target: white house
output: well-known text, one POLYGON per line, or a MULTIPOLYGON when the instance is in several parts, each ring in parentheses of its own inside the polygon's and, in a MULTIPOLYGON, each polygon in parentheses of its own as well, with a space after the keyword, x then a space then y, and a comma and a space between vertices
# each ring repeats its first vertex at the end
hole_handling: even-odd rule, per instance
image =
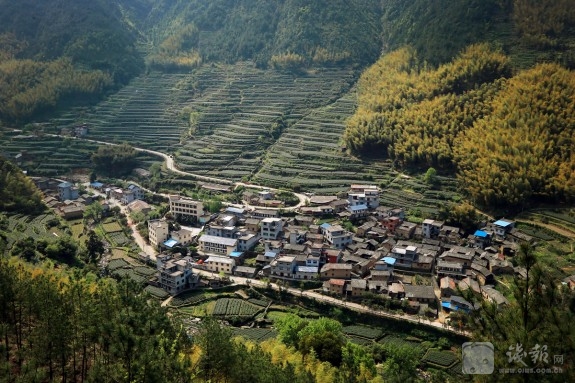
POLYGON ((161 287, 173 295, 190 288, 196 287, 199 280, 199 275, 193 274, 191 266, 188 259, 175 260, 168 256, 161 256, 157 258, 158 281, 161 287))
POLYGON ((207 253, 221 254, 225 255, 229 255, 233 252, 238 251, 237 246, 238 240, 233 238, 227 238, 208 235, 202 235, 199 239, 200 251, 207 253))
POLYGON ((352 243, 352 237, 353 237, 352 233, 346 231, 342 226, 338 225, 333 225, 326 228, 324 233, 324 237, 327 242, 333 247, 337 249, 343 249, 348 245, 352 243))
POLYGON ((278 238, 283 229, 283 222, 281 218, 264 218, 261 222, 261 230, 260 228, 261 237, 265 240, 274 240, 278 238))
POLYGON ((202 202, 197 201, 187 198, 176 195, 169 195, 170 211, 176 216, 188 216, 193 217, 197 220, 204 215, 204 208, 202 202))
POLYGON ((230 258, 226 257, 218 256, 211 256, 203 263, 208 270, 216 273, 223 272, 226 274, 232 274, 233 270, 236 265, 234 260, 230 258))
POLYGON ((148 228, 149 242, 154 248, 158 248, 160 244, 167 240, 169 235, 169 226, 167 222, 163 220, 149 220, 148 223, 148 228))

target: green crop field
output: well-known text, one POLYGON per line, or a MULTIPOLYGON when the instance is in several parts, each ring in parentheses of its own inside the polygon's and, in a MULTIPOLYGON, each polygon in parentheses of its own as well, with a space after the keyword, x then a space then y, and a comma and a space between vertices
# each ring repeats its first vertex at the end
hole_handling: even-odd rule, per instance
POLYGON ((121 232, 122 231, 122 227, 121 226, 118 222, 114 221, 115 222, 106 223, 102 224, 102 226, 103 230, 107 233, 121 232))
POLYGON ((217 300, 213 311, 211 315, 220 316, 235 316, 250 317, 254 315, 262 309, 260 306, 257 306, 250 303, 241 299, 227 298, 222 298, 217 300))
POLYGON ((440 351, 436 349, 429 349, 422 359, 422 361, 434 366, 438 366, 444 368, 448 368, 457 362, 457 359, 453 353, 448 351, 440 351))
POLYGON ((268 339, 277 337, 277 333, 274 329, 266 328, 232 328, 234 335, 243 337, 244 338, 258 342, 262 342, 268 339))
POLYGON ((376 329, 371 327, 356 325, 348 326, 343 328, 343 332, 347 335, 351 336, 360 337, 368 339, 377 339, 381 337, 383 333, 380 329, 376 329))

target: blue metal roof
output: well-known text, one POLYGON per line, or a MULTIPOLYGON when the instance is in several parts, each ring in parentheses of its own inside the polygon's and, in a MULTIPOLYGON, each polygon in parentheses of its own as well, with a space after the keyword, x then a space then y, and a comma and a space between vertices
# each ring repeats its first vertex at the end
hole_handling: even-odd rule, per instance
POLYGON ((265 257, 274 258, 276 257, 277 253, 272 251, 268 251, 264 253, 264 255, 265 257))
POLYGON ((500 226, 502 227, 506 227, 512 224, 513 223, 505 220, 499 220, 495 222, 494 221, 494 225, 500 226))
POLYGON ((396 259, 392 257, 384 257, 383 260, 386 264, 390 265, 394 265, 396 263, 396 259))
POLYGON ((69 182, 63 182, 58 185, 59 188, 66 188, 74 186, 69 182))
POLYGON ((236 257, 234 258, 241 257, 243 254, 243 252, 231 252, 229 256, 232 257, 236 257))
POLYGON ((349 207, 351 211, 367 210, 368 209, 367 205, 363 204, 359 205, 351 206, 349 207))
POLYGON ((441 306, 448 309, 451 309, 451 303, 448 301, 442 301, 441 306))
POLYGON ((324 223, 319 226, 323 229, 327 229, 332 226, 328 223, 324 223))
POLYGON ((486 232, 481 230, 477 230, 474 234, 475 237, 486 238, 490 235, 486 232))
POLYGON ((136 185, 132 184, 131 183, 128 187, 129 190, 133 190, 137 188, 140 188, 136 185))
POLYGON ((177 243, 178 245, 178 241, 174 239, 171 238, 169 239, 163 243, 164 245, 165 246, 169 248, 173 248, 177 243))
POLYGON ((297 266, 297 270, 300 272, 317 273, 318 273, 318 267, 314 266, 297 266))
POLYGON ((242 214, 246 211, 243 209, 232 207, 227 207, 226 209, 226 213, 227 212, 238 214, 242 214))
POLYGON ((100 188, 104 186, 104 184, 100 182, 94 182, 90 184, 91 186, 96 188, 100 188))

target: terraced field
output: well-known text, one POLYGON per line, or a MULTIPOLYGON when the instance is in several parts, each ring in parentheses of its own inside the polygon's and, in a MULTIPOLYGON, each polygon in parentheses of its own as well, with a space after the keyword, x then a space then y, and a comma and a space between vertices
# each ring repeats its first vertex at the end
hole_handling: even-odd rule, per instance
MULTIPOLYGON (((297 188, 323 194, 344 191, 352 183, 374 183, 388 187, 382 197, 382 204, 418 208, 423 212, 435 210, 439 204, 456 196, 454 179, 442 179, 442 191, 433 191, 416 180, 398 178, 389 161, 363 161, 348 154, 340 144, 346 121, 356 109, 356 96, 354 84, 358 74, 352 70, 336 69, 320 69, 301 75, 258 69, 250 62, 232 65, 217 64, 202 67, 187 74, 172 74, 150 73, 135 79, 127 86, 93 108, 74 110, 45 124, 52 133, 85 122, 89 128, 88 138, 113 142, 124 142, 174 155, 176 164, 182 171, 235 181, 244 180, 273 187, 297 188)), ((23 150, 34 154, 36 159, 45 156, 48 160, 36 163, 35 170, 51 173, 67 166, 89 166, 89 156, 96 145, 78 140, 69 140, 65 143, 53 137, 14 139, 8 145, 9 153, 15 155, 23 150)))
MULTIPOLYGON (((196 134, 178 150, 176 159, 182 170, 223 178, 238 180, 256 173, 260 166, 273 156, 270 152, 270 146, 282 139, 290 125, 296 124, 312 110, 329 104, 349 88, 353 82, 353 72, 342 70, 319 71, 300 78, 280 72, 258 70, 247 64, 235 66, 232 71, 219 74, 213 70, 208 73, 209 77, 198 76, 205 85, 200 98, 194 100, 189 106, 197 118, 196 134)), ((349 116, 353 110, 344 110, 345 115, 349 116)), ((285 177, 281 182, 285 185, 290 181, 285 177)))
POLYGON ((87 168, 91 167, 91 162, 90 158, 92 154, 97 148, 97 144, 79 140, 69 139, 65 140, 61 138, 45 135, 33 135, 23 134, 19 131, 4 131, 0 152, 8 158, 17 162, 21 168, 28 171, 30 175, 39 176, 45 176, 62 175, 76 169, 87 168))

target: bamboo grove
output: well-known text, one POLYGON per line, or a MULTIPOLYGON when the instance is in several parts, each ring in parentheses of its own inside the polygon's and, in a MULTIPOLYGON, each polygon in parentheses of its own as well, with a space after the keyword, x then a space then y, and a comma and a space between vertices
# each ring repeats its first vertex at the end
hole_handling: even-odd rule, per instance
POLYGON ((359 108, 348 122, 343 140, 352 152, 389 157, 404 165, 420 167, 432 166, 447 171, 457 171, 460 183, 474 202, 481 204, 523 206, 535 197, 551 200, 572 200, 575 195, 575 155, 573 151, 575 140, 575 74, 556 64, 539 64, 532 68, 514 73, 508 57, 484 44, 470 46, 451 62, 440 66, 436 69, 420 63, 414 50, 405 47, 383 57, 362 75, 358 85, 359 108))

